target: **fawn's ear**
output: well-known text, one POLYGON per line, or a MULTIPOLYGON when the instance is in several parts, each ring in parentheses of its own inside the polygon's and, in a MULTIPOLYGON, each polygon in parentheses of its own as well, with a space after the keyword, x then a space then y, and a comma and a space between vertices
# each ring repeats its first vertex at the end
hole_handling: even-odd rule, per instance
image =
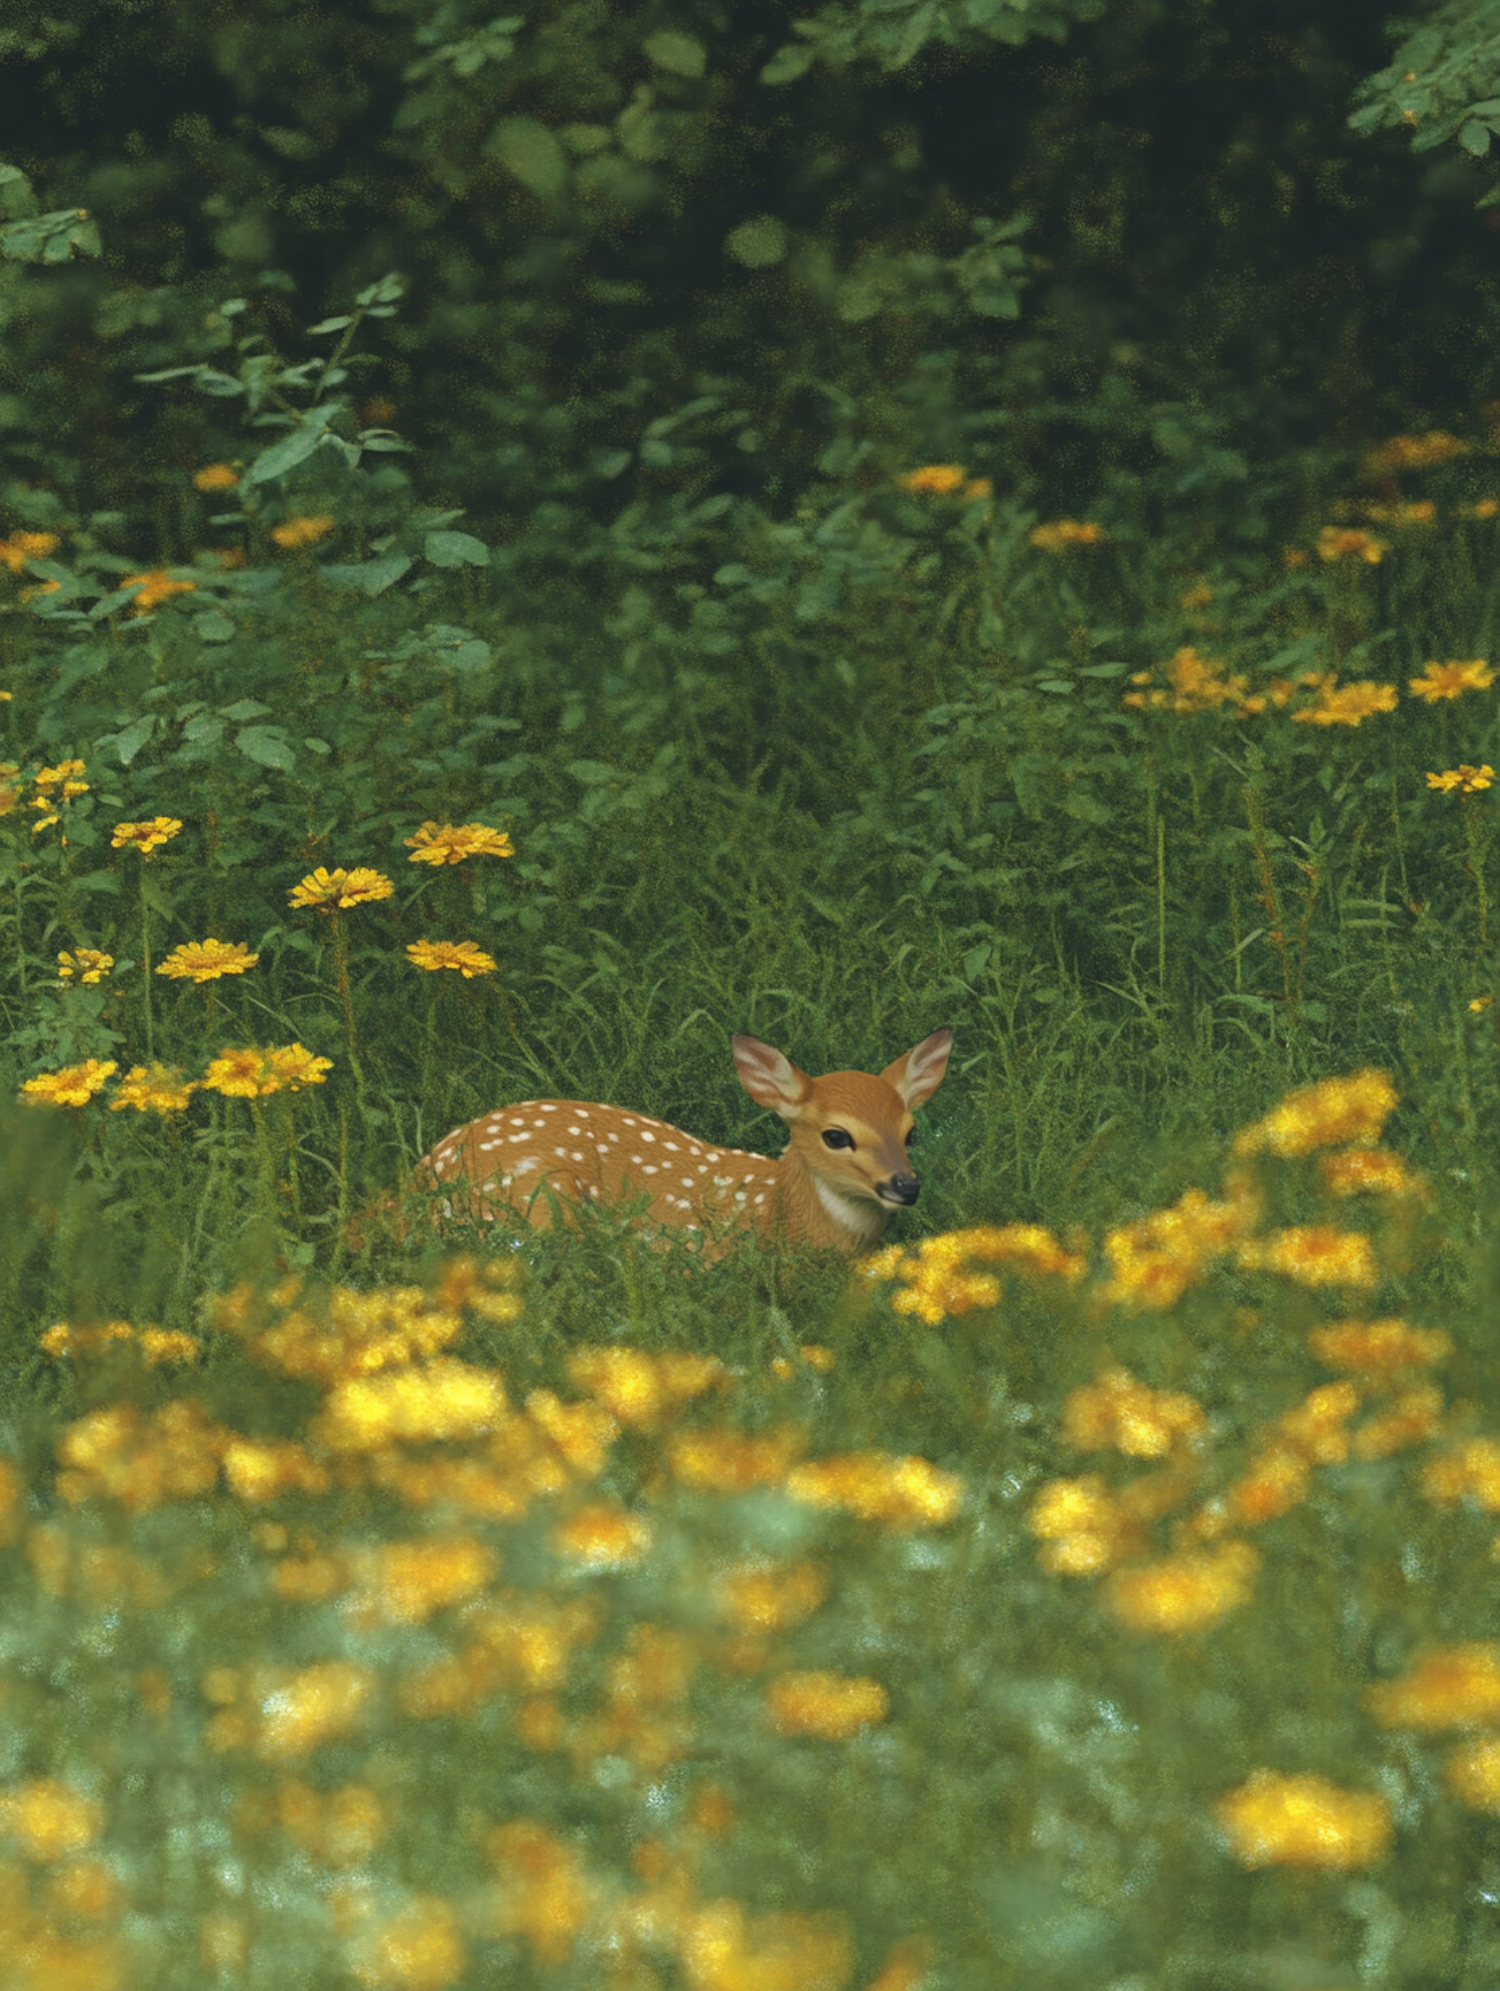
POLYGON ((908 1109, 914 1112, 928 1100, 943 1080, 954 1034, 951 1028, 943 1028, 933 1033, 885 1069, 881 1077, 894 1087, 908 1109))
POLYGON ((742 1084, 753 1100, 790 1121, 795 1120, 811 1089, 810 1082, 778 1049, 749 1035, 738 1034, 732 1037, 732 1049, 742 1084))

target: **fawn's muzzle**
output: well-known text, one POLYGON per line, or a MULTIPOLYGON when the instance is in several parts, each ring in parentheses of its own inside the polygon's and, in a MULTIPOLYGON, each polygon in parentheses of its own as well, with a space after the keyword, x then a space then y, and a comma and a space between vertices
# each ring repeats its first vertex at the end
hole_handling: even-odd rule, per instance
POLYGON ((908 1206, 915 1204, 918 1199, 920 1186, 917 1178, 908 1174, 897 1174, 886 1183, 877 1186, 882 1199, 908 1206))

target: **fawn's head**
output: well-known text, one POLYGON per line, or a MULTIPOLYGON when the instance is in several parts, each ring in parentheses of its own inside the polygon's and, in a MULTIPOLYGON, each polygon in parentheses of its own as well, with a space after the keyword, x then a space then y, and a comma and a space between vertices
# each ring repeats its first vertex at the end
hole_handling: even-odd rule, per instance
POLYGON ((791 1129, 788 1153, 808 1168, 821 1197, 877 1205, 886 1212, 915 1204, 920 1188, 907 1151, 913 1131, 913 1114, 941 1084, 954 1035, 951 1029, 939 1029, 876 1075, 853 1070, 814 1078, 800 1071, 778 1049, 747 1035, 735 1035, 731 1044, 741 1080, 752 1099, 785 1118, 791 1129))

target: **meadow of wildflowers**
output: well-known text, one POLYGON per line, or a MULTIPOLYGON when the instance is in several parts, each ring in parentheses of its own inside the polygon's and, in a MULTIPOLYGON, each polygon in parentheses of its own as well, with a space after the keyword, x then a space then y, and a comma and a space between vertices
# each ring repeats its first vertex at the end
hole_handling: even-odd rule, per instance
POLYGON ((148 568, 16 494, 5 531, 0 839, 5 1098, 0 1114, 0 1967, 17 1986, 613 1984, 623 1991, 1214 1986, 1230 1944, 1255 1985, 1486 1985, 1500 1964, 1500 1537, 1494 773, 1500 549, 1486 438, 1391 437, 1376 498, 1334 488, 1273 558, 1206 563, 1105 520, 1038 519, 954 462, 921 463, 780 533, 720 540, 678 619, 586 631, 576 609, 508 594, 488 545, 420 506, 351 428, 347 452, 212 459, 183 481, 217 509, 192 562, 148 568), (943 1021, 957 1030, 954 1069, 922 1132, 923 1201, 891 1246, 855 1269, 753 1249, 713 1266, 597 1212, 549 1238, 435 1228, 410 1167, 452 1125, 511 1099, 552 1094, 639 1106, 731 1143, 769 1144, 727 1057, 731 1030, 754 1029, 815 1070, 870 1063, 943 1021), (844 669, 746 668, 757 629, 820 631, 844 669), (952 635, 891 667, 923 625, 952 635))

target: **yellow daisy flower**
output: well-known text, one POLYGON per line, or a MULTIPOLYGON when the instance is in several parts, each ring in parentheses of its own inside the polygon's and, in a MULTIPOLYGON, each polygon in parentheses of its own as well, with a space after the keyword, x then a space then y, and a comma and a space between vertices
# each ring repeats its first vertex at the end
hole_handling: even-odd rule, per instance
POLYGON ((214 463, 196 472, 193 479, 194 486, 201 491, 208 492, 232 488, 239 482, 238 474, 227 464, 214 463))
POLYGON ((394 883, 375 869, 367 867, 339 868, 330 871, 325 867, 320 867, 304 877, 289 895, 290 905, 300 908, 310 907, 329 912, 389 898, 394 894, 394 883))
POLYGON ((82 1106, 98 1092, 117 1068, 116 1061, 103 1061, 91 1058, 80 1064, 63 1068, 53 1073, 40 1075, 23 1083, 22 1096, 33 1102, 62 1106, 82 1106))
POLYGON ((133 1066, 116 1088, 110 1103, 110 1111, 118 1111, 128 1107, 144 1112, 166 1113, 186 1109, 191 1093, 198 1088, 195 1082, 185 1080, 177 1069, 154 1062, 150 1067, 133 1066))
POLYGON ((965 472, 961 466, 955 464, 925 465, 897 479, 902 488, 914 493, 924 492, 945 495, 959 491, 965 484, 965 472))
POLYGON ((1483 659, 1468 662, 1428 663, 1420 676, 1409 681, 1409 691, 1430 704, 1438 700, 1455 698, 1467 691, 1487 689, 1494 683, 1494 669, 1483 659))
POLYGON ((408 862, 437 865, 456 864, 473 855, 488 855, 507 858, 515 855, 509 835, 480 824, 456 826, 429 821, 404 841, 413 853, 408 862))
POLYGON ((1379 564, 1385 550, 1385 545, 1372 535, 1357 528, 1326 526, 1320 530, 1316 544, 1317 556, 1326 563, 1331 563, 1348 556, 1357 556, 1368 564, 1379 564))
POLYGON ((251 953, 243 943, 229 943, 213 939, 205 939, 196 943, 184 943, 175 948, 155 971, 159 974, 178 979, 190 979, 199 984, 243 973, 258 964, 259 953, 251 953))
POLYGON ((1028 535, 1028 543, 1040 550, 1051 552, 1061 552, 1072 546, 1102 543, 1107 536, 1103 527, 1094 522, 1082 522, 1066 518, 1037 526, 1028 535))
POLYGON ((333 1060, 310 1053, 298 1042, 286 1046, 273 1048, 266 1054, 268 1071, 285 1090, 298 1091, 307 1085, 324 1083, 326 1072, 332 1069, 333 1060))
POLYGON ((111 845, 113 849, 135 847, 143 857, 149 857, 154 851, 179 834, 183 826, 181 820, 159 815, 149 821, 120 823, 115 826, 111 845))
POLYGON ((428 971, 447 969, 457 970, 467 979, 495 972, 498 964, 493 957, 468 941, 456 943, 422 941, 408 945, 405 952, 413 965, 428 971))
POLYGON ((20 573, 29 559, 47 557, 60 543, 57 535, 45 532, 23 532, 14 533, 10 538, 0 541, 0 565, 4 565, 13 573, 20 573))
POLYGON ((197 583, 190 580, 171 578, 166 568, 125 576, 118 585, 122 589, 138 585, 140 590, 132 605, 131 613, 136 616, 146 613, 161 602, 178 593, 197 590, 197 583))

